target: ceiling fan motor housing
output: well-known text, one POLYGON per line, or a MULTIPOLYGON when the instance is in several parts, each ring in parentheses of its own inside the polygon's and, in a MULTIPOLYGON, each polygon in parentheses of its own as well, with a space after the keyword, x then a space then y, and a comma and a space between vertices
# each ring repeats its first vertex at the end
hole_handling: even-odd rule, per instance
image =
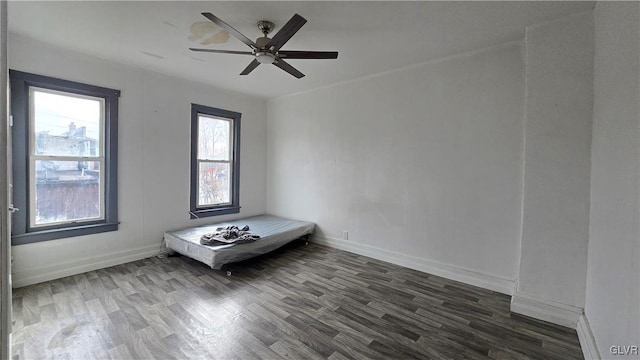
POLYGON ((267 44, 271 41, 271 39, 265 36, 266 37, 261 37, 257 38, 255 43, 256 43, 258 49, 266 49, 267 44))

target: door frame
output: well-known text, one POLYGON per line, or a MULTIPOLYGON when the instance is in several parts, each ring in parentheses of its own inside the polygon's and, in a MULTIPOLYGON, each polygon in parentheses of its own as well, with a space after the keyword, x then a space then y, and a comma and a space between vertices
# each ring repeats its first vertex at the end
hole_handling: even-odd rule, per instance
POLYGON ((0 176, 0 359, 11 359, 12 301, 11 260, 10 202, 11 165, 10 156, 10 120, 8 108, 8 80, 7 47, 7 1, 0 1, 0 174, 5 174, 0 176))

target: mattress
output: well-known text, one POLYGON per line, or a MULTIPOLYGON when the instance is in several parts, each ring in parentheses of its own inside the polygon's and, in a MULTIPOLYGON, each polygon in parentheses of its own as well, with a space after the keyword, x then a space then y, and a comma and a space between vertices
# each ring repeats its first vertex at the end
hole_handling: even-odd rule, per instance
POLYGON ((315 225, 311 222, 301 221, 268 215, 261 215, 242 219, 203 226, 193 227, 174 231, 166 232, 164 237, 167 248, 186 256, 202 262, 214 269, 220 269, 225 264, 244 260, 270 252, 300 237, 313 233, 315 225), (248 224, 251 232, 260 235, 260 239, 253 242, 242 244, 230 244, 209 246, 200 244, 200 237, 204 234, 216 232, 216 228, 230 225, 235 225, 241 227, 248 224))

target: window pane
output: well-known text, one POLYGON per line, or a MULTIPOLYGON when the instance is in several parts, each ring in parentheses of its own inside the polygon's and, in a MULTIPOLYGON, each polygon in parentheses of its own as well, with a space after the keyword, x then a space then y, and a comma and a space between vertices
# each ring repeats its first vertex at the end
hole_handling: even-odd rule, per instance
POLYGON ((230 168, 229 163, 200 162, 199 167, 199 193, 198 206, 217 205, 230 203, 230 168))
POLYGON ((33 90, 35 146, 35 154, 42 155, 75 156, 100 156, 101 99, 82 98, 37 90, 33 90))
POLYGON ((221 160, 230 161, 230 129, 231 121, 205 116, 199 115, 198 134, 198 158, 206 160, 221 160))
POLYGON ((61 222, 94 219, 101 218, 100 191, 100 162, 92 161, 59 161, 37 160, 35 164, 35 222, 32 226, 52 224, 61 222))

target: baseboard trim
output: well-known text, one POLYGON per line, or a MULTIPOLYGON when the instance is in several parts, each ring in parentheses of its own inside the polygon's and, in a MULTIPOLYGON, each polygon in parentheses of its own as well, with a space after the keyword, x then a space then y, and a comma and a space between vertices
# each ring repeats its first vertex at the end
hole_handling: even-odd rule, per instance
POLYGON ((45 266, 17 270, 13 272, 13 287, 17 288, 86 272, 134 261, 153 256, 158 254, 160 250, 160 243, 152 245, 124 251, 112 253, 89 257, 70 262, 61 263, 45 266))
POLYGON ((578 320, 582 313, 583 309, 575 306, 568 305, 518 292, 512 296, 511 305, 511 311, 517 313, 573 329, 577 326, 578 320))
POLYGON ((584 358, 587 360, 601 360, 602 358, 596 344, 595 339, 588 320, 585 313, 582 313, 578 320, 576 331, 579 339, 584 358))
POLYGON ((487 289, 509 295, 513 295, 515 282, 513 280, 505 279, 456 266, 445 264, 431 260, 415 257, 400 253, 394 252, 376 247, 360 244, 350 241, 325 236, 315 235, 311 241, 327 246, 384 261, 416 270, 487 289))

